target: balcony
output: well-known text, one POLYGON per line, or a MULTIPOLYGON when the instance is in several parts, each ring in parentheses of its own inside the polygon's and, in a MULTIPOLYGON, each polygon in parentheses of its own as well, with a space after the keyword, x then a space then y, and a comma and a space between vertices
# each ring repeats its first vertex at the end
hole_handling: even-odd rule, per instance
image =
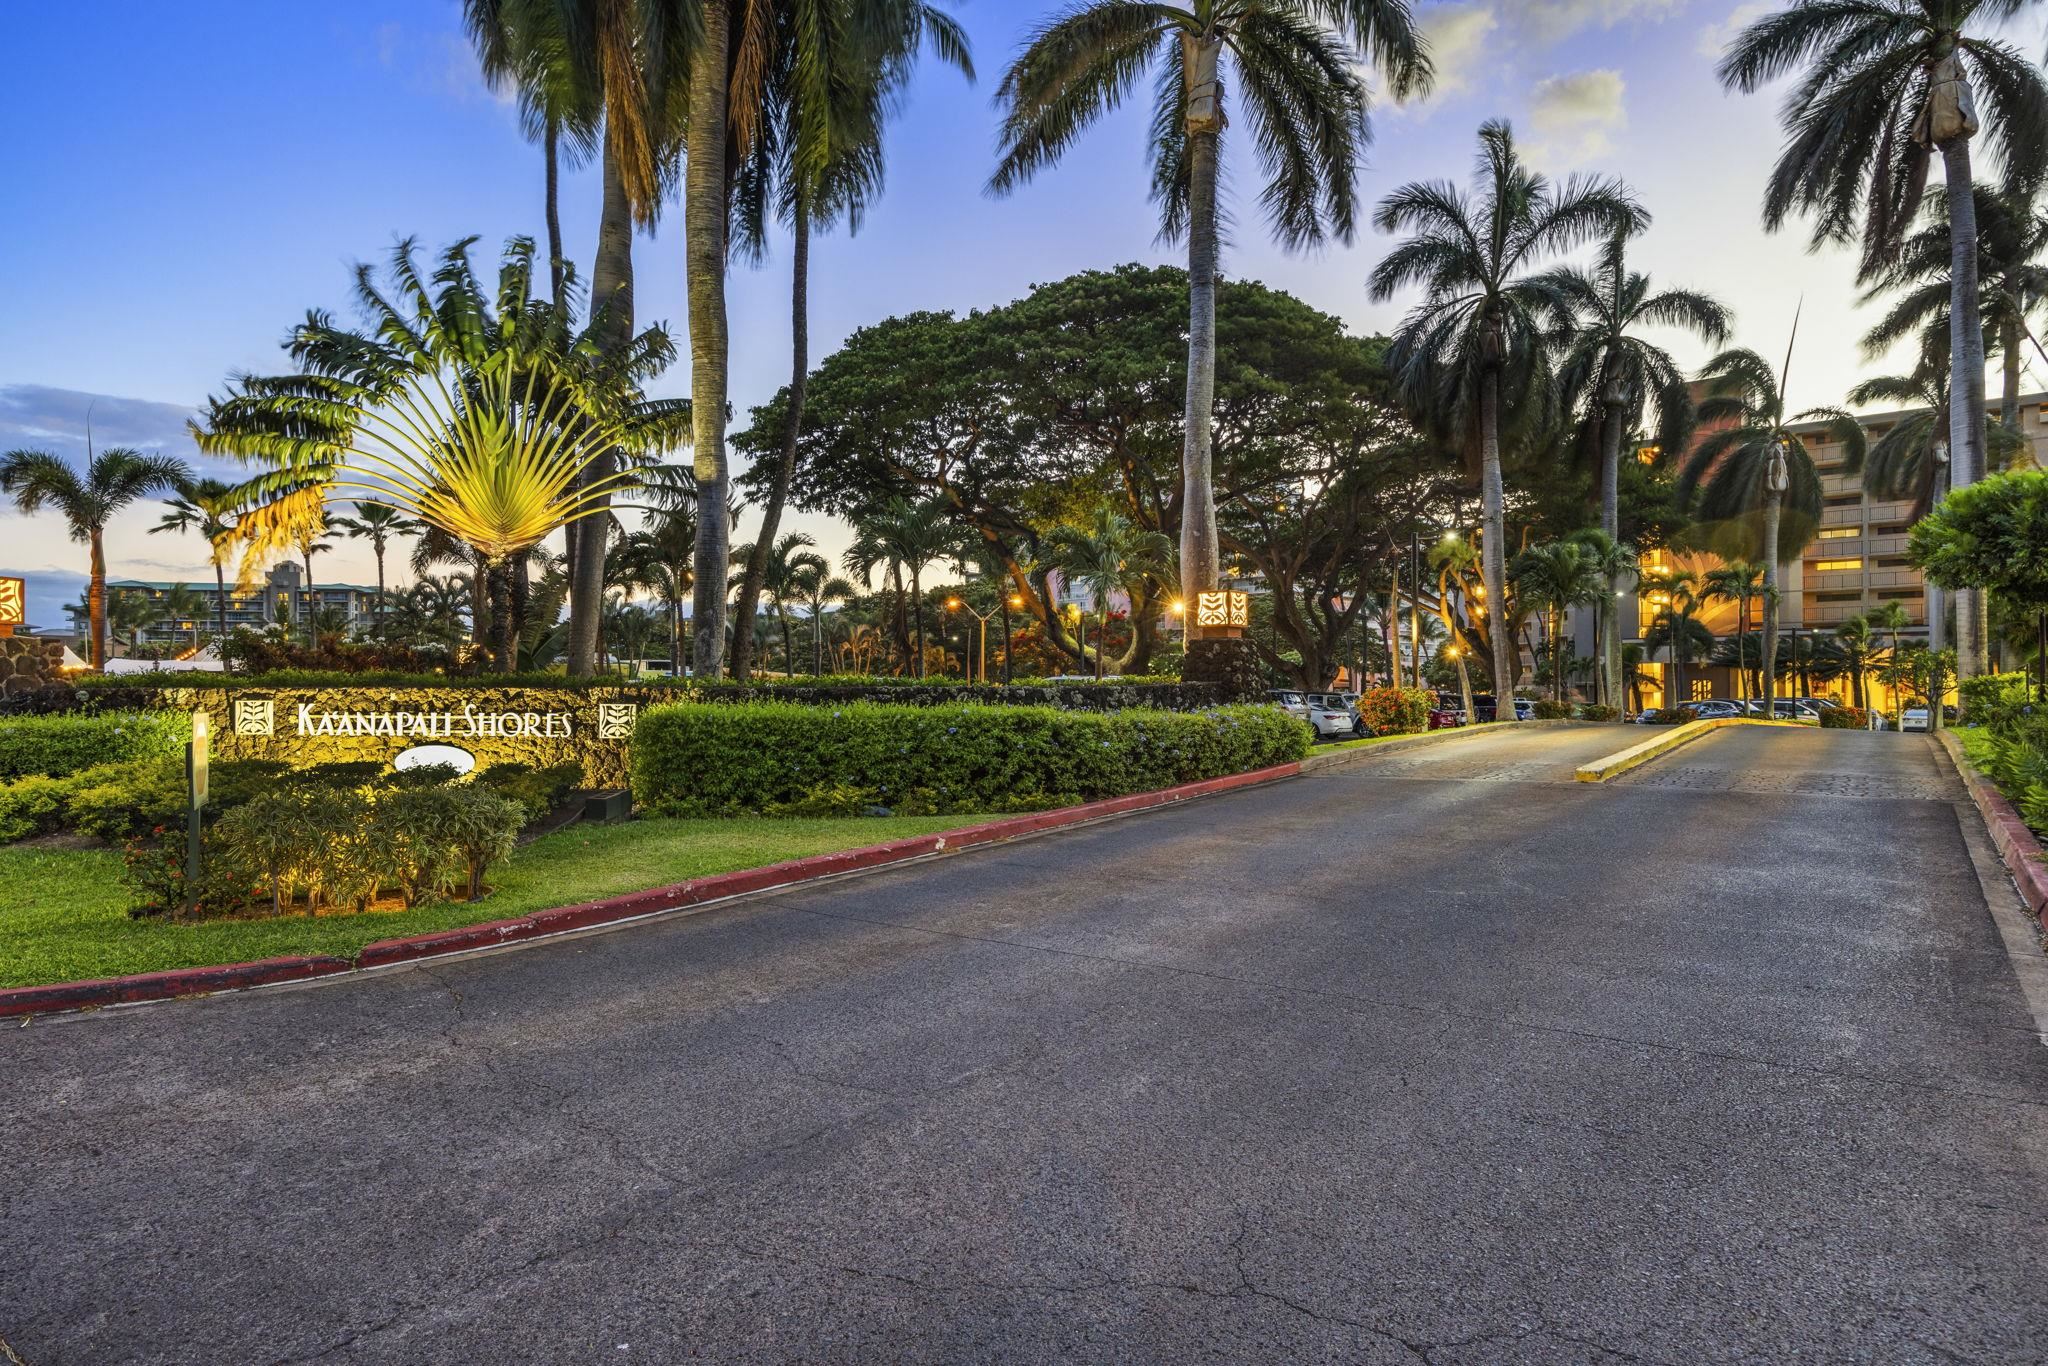
POLYGON ((1808 594, 1843 591, 1861 591, 1865 586, 1865 575, 1862 569, 1829 573, 1817 573, 1808 568, 1802 579, 1802 590, 1808 594))

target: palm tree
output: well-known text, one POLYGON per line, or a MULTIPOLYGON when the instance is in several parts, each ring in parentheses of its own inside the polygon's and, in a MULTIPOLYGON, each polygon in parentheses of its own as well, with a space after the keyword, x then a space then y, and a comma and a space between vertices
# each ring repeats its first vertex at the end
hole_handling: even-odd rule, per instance
POLYGON ((143 645, 143 636, 152 627, 166 619, 167 611, 165 604, 151 593, 136 589, 116 589, 109 595, 106 610, 109 635, 125 643, 131 653, 140 651, 143 645))
POLYGON ((1643 688, 1654 679, 1645 665, 1649 646, 1645 644, 1630 644, 1623 646, 1621 652, 1623 691, 1617 705, 1626 707, 1627 711, 1640 714, 1643 709, 1643 688))
POLYGON ((1871 666, 1875 649, 1875 636, 1871 620, 1866 615, 1855 615, 1836 625, 1833 633, 1834 644, 1851 679, 1853 705, 1860 709, 1867 708, 1867 675, 1871 666))
POLYGON ((738 247, 757 258, 764 254, 770 218, 786 224, 792 237, 792 367, 790 384, 780 397, 781 441, 762 512, 761 529, 745 560, 735 607, 731 669, 735 679, 745 680, 752 664, 752 621, 795 471, 807 392, 809 265, 812 233, 843 219, 853 228, 881 192, 883 173, 882 131, 888 111, 901 95, 920 45, 928 42, 935 55, 974 79, 966 35, 954 19, 921 0, 847 5, 846 0, 803 0, 778 7, 774 21, 775 44, 759 133, 737 177, 733 221, 738 247))
POLYGON ((369 540, 376 564, 378 615, 381 623, 386 601, 386 555, 391 540, 397 537, 417 535, 421 528, 419 523, 396 509, 375 503, 357 503, 353 516, 330 517, 330 525, 340 530, 350 539, 369 540))
POLYGON ((574 335, 569 318, 531 296, 533 243, 521 237, 507 245, 495 291, 485 292, 470 264, 468 240, 447 249, 430 279, 422 276, 410 240, 396 246, 390 271, 396 298, 386 298, 368 265, 356 269, 356 292, 370 326, 346 331, 315 312, 293 334, 288 347, 301 369, 278 377, 241 376, 192 429, 201 449, 263 462, 271 470, 245 486, 260 503, 241 519, 255 552, 297 543, 304 530, 323 521, 326 499, 337 490, 394 508, 467 544, 480 560, 496 610, 493 642, 501 672, 517 667, 511 604, 514 561, 563 525, 608 514, 609 493, 636 481, 630 470, 599 477, 593 471, 621 448, 650 454, 677 441, 688 404, 643 398, 639 387, 673 358, 666 333, 650 328, 624 349, 602 349, 590 334, 574 335))
MULTIPOLYGON (((1766 634, 1771 632, 1777 598, 1768 566, 1738 559, 1724 564, 1706 574, 1704 600, 1732 602, 1736 608, 1736 627, 1733 656, 1738 698, 1746 710, 1751 696, 1749 671, 1752 657, 1746 644, 1750 602, 1761 600, 1765 605, 1763 626, 1766 634)), ((1775 655, 1771 644, 1763 646, 1764 669, 1768 670, 1775 655)), ((1773 699, 1767 680, 1759 679, 1760 691, 1765 691, 1767 702, 1773 699)))
POLYGON ((1156 578, 1172 552, 1172 543, 1165 535, 1139 527, 1104 502, 1096 505, 1084 526, 1056 526, 1047 538, 1052 560, 1067 583, 1087 589, 1099 618, 1094 672, 1099 680, 1103 675, 1110 599, 1115 594, 1137 595, 1149 580, 1156 578))
MULTIPOLYGON (((2036 342, 2031 321, 2048 301, 2048 214, 2036 210, 2028 201, 1979 187, 1973 194, 1977 219, 1981 318, 1994 336, 2002 373, 2000 421, 2007 429, 2018 429, 2024 341, 2036 342)), ((1919 335, 1922 355, 1941 358, 1944 392, 1949 378, 1951 241, 1945 213, 1937 207, 1933 222, 1906 238, 1897 258, 1862 298, 1867 305, 1889 290, 1902 290, 1883 319, 1864 336, 1862 344, 1866 357, 1875 359, 1909 336, 1919 335)), ((1996 452, 1986 449, 1988 468, 1996 468, 1996 452)))
MULTIPOLYGON (((2006 188, 2026 193, 2048 178, 2048 83, 2033 62, 2009 44, 1984 34, 2032 4, 2032 0, 1920 0, 1914 4, 1853 0, 1793 0, 1785 10, 1757 20, 1742 31, 1718 68, 1724 86, 1750 93, 1799 68, 1808 72, 1782 107, 1788 140, 1768 185, 1763 218, 1773 231, 1795 210, 1813 215, 1813 245, 1861 239, 1864 279, 1873 278, 1897 257, 1901 241, 1917 213, 1932 153, 1941 152, 1950 236, 1951 389, 1961 400, 1952 406, 1950 438, 1955 486, 1964 487, 1984 474, 1985 352, 1979 308, 1978 235, 1970 142, 1980 129, 1977 100, 1981 97, 2006 188)), ((1981 673, 1983 661, 1981 598, 1966 592, 1959 603, 1960 675, 1981 673)))
POLYGON ((216 576, 216 636, 224 643, 227 637, 228 597, 225 588, 225 565, 233 555, 240 499, 237 489, 218 479, 199 478, 180 485, 177 494, 165 500, 166 510, 150 533, 197 531, 207 542, 209 563, 216 576))
MULTIPOLYGON (((1782 380, 1756 352, 1738 347, 1714 357, 1700 374, 1709 395, 1697 405, 1701 422, 1720 425, 1697 443, 1680 469, 1680 494, 1694 501, 1698 518, 1716 528, 1723 549, 1755 545, 1762 569, 1762 595, 1770 606, 1763 623, 1762 690, 1767 704, 1774 698, 1779 565, 1795 557, 1817 530, 1822 500, 1820 481, 1803 435, 1788 424, 1782 380)), ((1825 420, 1825 433, 1842 445, 1844 466, 1853 472, 1862 468, 1866 439, 1860 422, 1840 409, 1818 409, 1799 416, 1825 420)))
POLYGON ((1639 588, 1653 607, 1652 621, 1644 639, 1646 649, 1670 648, 1673 672, 1666 693, 1665 706, 1675 706, 1688 699, 1685 675, 1686 666, 1704 656, 1713 647, 1713 635, 1696 617, 1711 600, 1711 592, 1697 575, 1681 570, 1672 570, 1646 575, 1639 588))
POLYGON ((873 569, 886 562, 894 574, 908 573, 909 593, 915 615, 914 676, 921 678, 925 675, 925 635, 921 575, 923 568, 951 553, 959 537, 948 519, 942 498, 913 503, 899 495, 854 521, 855 538, 842 559, 846 569, 864 583, 870 582, 873 569))
MULTIPOLYGON (((759 554, 765 567, 761 586, 775 608, 784 647, 784 670, 789 674, 794 675, 794 660, 787 611, 793 576, 800 565, 815 561, 821 573, 830 567, 821 557, 804 553, 816 545, 815 539, 802 531, 782 534, 774 544, 759 554)), ((732 555, 735 562, 751 562, 758 550, 755 545, 747 544, 733 548, 732 555)), ((746 613, 745 618, 751 631, 752 613, 746 613)), ((735 612, 736 629, 742 616, 735 612)))
MULTIPOLYGON (((1557 378, 1565 406, 1581 412, 1592 429, 1600 460, 1600 529, 1612 543, 1620 541, 1619 474, 1623 438, 1640 429, 1652 412, 1656 420, 1655 439, 1662 450, 1680 451, 1691 435, 1694 406, 1686 376, 1664 349, 1638 335, 1639 328, 1657 326, 1684 329, 1717 346, 1727 339, 1729 311, 1706 294, 1683 290, 1652 291, 1648 276, 1626 269, 1627 233, 1611 237, 1591 271, 1573 265, 1549 271, 1547 289, 1565 304, 1557 378)), ((1602 610, 1603 636, 1601 660, 1603 700, 1613 706, 1620 692, 1620 632, 1612 628, 1614 599, 1623 589, 1619 573, 1612 576, 1602 610)))
POLYGON ((817 676, 823 673, 823 628, 825 607, 830 602, 850 602, 856 595, 855 587, 845 579, 831 574, 829 563, 821 556, 805 552, 795 557, 788 583, 789 594, 805 604, 812 629, 813 643, 813 675, 817 676))
POLYGON ((988 188, 1006 194, 1063 154, 1089 124, 1119 105, 1150 66, 1161 67, 1151 121, 1152 192, 1161 205, 1163 238, 1187 239, 1190 315, 1180 548, 1182 598, 1189 603, 1218 584, 1220 568, 1211 467, 1216 348, 1215 318, 1221 138, 1226 124, 1226 56, 1266 181, 1262 201, 1282 245, 1291 249, 1353 238, 1356 220, 1355 173, 1369 135, 1364 69, 1378 73, 1397 97, 1427 90, 1431 71, 1406 0, 1185 0, 1181 3, 1094 0, 1074 6, 1039 29, 1001 81, 1002 158, 988 188))
POLYGON ((1902 603, 1895 600, 1885 602, 1866 615, 1873 631, 1884 631, 1889 638, 1886 660, 1895 702, 1903 707, 1903 695, 1899 683, 1906 656, 1902 643, 1901 632, 1910 625, 1908 613, 1902 603))
POLYGON ((1572 606, 1595 602, 1610 595, 1598 553, 1578 540, 1566 539, 1534 545, 1518 554, 1509 571, 1519 593, 1530 602, 1541 606, 1547 614, 1545 628, 1552 654, 1553 699, 1561 703, 1565 700, 1565 616, 1572 606))
POLYGON ((89 579, 86 603, 90 641, 89 661, 96 670, 104 668, 107 656, 106 560, 103 534, 115 514, 139 499, 181 487, 192 480, 192 471, 181 459, 146 454, 128 447, 111 447, 95 452, 88 436, 88 458, 82 473, 49 451, 16 448, 0 458, 0 493, 10 497, 21 514, 32 516, 48 507, 63 517, 72 540, 88 545, 89 579))
POLYGON ((1601 528, 1586 528, 1568 538, 1577 544, 1603 583, 1595 603, 1599 643, 1596 658, 1599 662, 1600 702, 1617 707, 1620 691, 1619 654, 1621 633, 1618 615, 1618 603, 1625 590, 1615 587, 1638 574, 1638 557, 1634 546, 1616 540, 1601 528), (1616 667, 1610 673, 1606 662, 1611 658, 1616 667))
POLYGON ((692 564, 697 541, 695 501, 674 502, 655 511, 639 529, 624 535, 616 552, 629 587, 651 591, 664 606, 670 644, 670 669, 680 678, 686 657, 683 647, 682 606, 693 585, 692 564))
MULTIPOLYGON (((1538 423, 1556 404, 1554 380, 1540 318, 1567 307, 1549 276, 1524 274, 1548 255, 1638 230, 1648 217, 1621 183, 1604 179, 1573 180, 1558 188, 1521 162, 1508 124, 1492 120, 1481 127, 1476 199, 1447 183, 1409 183, 1382 202, 1374 220, 1382 230, 1412 232, 1371 274, 1371 297, 1382 302, 1408 284, 1424 285, 1427 297, 1404 320, 1386 359, 1406 406, 1442 437, 1478 450, 1484 518, 1482 577, 1485 586, 1496 697, 1511 698, 1515 663, 1505 621, 1504 502, 1500 452, 1504 404, 1538 423)), ((1496 713, 1512 720, 1513 710, 1504 705, 1496 713)))
POLYGON ((192 647, 197 648, 207 603, 202 594, 183 583, 173 583, 160 598, 161 620, 179 624, 176 628, 189 631, 192 647))

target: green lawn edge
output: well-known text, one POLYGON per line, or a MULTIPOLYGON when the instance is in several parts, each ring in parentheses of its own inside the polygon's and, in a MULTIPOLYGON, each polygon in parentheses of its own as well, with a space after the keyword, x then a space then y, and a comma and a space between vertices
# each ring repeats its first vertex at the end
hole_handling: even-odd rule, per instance
POLYGON ((989 816, 931 817, 647 819, 612 826, 576 825, 526 845, 494 875, 492 893, 479 903, 448 903, 401 912, 181 924, 130 918, 120 852, 108 849, 68 850, 0 847, 0 989, 307 954, 353 957, 363 946, 380 940, 445 930, 658 887, 687 880, 979 824, 989 816))

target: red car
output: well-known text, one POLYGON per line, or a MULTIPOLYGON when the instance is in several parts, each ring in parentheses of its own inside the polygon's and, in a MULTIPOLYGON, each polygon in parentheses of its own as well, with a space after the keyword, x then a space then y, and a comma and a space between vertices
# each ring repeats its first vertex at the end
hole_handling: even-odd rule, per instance
POLYGON ((1428 714, 1428 729, 1433 730, 1457 727, 1466 724, 1467 720, 1459 698, 1451 694, 1439 692, 1435 695, 1428 714))

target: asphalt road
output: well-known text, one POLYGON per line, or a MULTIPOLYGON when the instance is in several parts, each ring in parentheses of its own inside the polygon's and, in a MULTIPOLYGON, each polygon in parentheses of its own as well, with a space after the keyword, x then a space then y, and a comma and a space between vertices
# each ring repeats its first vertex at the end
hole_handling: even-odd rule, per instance
POLYGON ((344 983, 46 1020, 0 1038, 8 1114, 0 1173, 0 1332, 22 1362, 665 1362, 683 1359, 1502 1362, 2042 1361, 2048 1352, 2048 1058, 1999 929, 1973 867, 1953 776, 1925 736, 1726 731, 1609 787, 1572 784, 1571 768, 1637 736, 1571 727, 1388 753, 1298 781, 658 923, 344 983))

